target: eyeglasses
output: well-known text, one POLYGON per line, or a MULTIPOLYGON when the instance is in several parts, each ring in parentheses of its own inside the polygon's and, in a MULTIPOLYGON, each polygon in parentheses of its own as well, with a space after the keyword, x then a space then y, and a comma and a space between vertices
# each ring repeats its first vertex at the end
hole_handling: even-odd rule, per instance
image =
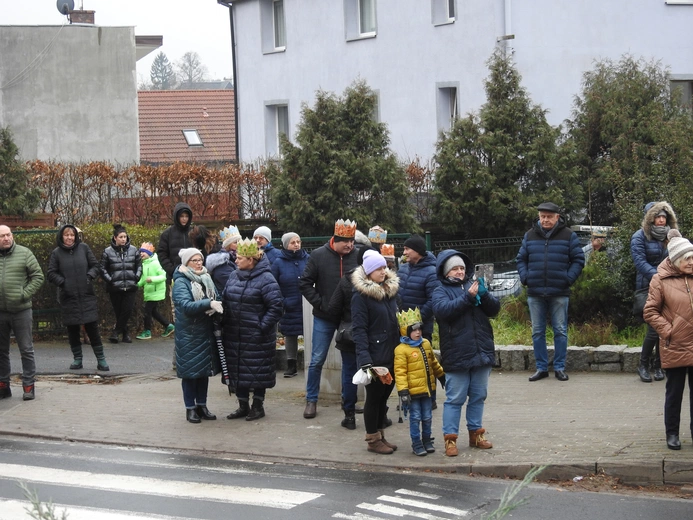
POLYGON ((188 262, 200 263, 204 262, 202 258, 194 258, 196 259, 192 259, 188 262))

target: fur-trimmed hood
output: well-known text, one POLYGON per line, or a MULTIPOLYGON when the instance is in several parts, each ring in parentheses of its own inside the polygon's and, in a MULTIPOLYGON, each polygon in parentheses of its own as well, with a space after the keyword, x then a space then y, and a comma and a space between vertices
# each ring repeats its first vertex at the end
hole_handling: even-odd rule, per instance
POLYGON ((386 270, 386 277, 383 283, 379 284, 371 280, 365 273, 363 267, 357 267, 351 276, 351 280, 355 290, 364 296, 380 301, 386 297, 391 298, 395 298, 399 289, 399 278, 396 273, 389 269, 386 270))
POLYGON ((655 216, 663 209, 667 214, 667 225, 672 229, 678 229, 677 218, 673 209, 669 203, 665 201, 661 201, 659 202, 651 202, 645 206, 645 212, 641 226, 645 235, 648 240, 652 240, 651 229, 654 224, 655 216))

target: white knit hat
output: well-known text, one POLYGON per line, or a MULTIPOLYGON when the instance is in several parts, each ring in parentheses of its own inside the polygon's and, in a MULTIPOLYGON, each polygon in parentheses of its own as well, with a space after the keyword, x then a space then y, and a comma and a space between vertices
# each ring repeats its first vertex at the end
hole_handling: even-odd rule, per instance
POLYGON ((680 232, 676 229, 671 229, 668 233, 668 237, 669 241, 668 246, 669 257, 671 262, 675 265, 678 260, 682 258, 685 254, 690 252, 693 253, 693 245, 689 240, 682 237, 680 232))
POLYGON ((281 237, 283 248, 287 250, 290 243, 293 238, 299 238, 300 240, 300 236, 297 233, 293 232, 287 232, 281 237))
POLYGON ((265 226, 260 226, 255 230, 253 234, 253 238, 256 236, 260 236, 265 238, 268 242, 272 241, 271 231, 269 227, 265 226))
POLYGON ((204 257, 201 251, 195 248, 186 248, 180 250, 179 253, 183 266, 187 266, 188 262, 196 255, 200 255, 203 259, 204 257))

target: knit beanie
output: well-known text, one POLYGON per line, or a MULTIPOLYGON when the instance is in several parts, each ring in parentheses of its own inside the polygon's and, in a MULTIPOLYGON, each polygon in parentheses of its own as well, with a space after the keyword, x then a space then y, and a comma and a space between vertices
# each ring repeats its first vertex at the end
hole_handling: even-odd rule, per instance
POLYGON ((466 269, 466 265, 464 261, 461 256, 457 255, 453 255, 444 262, 443 268, 443 272, 446 277, 450 271, 455 267, 460 266, 464 266, 466 269))
POLYGON ((152 243, 150 242, 143 242, 140 247, 139 252, 143 252, 147 254, 150 258, 153 255, 154 251, 154 247, 152 243))
POLYGON ((386 259, 375 250, 369 250, 364 253, 363 259, 363 268, 366 274, 369 275, 376 270, 382 267, 387 267, 386 259))
POLYGON ((296 233, 292 232, 287 232, 281 237, 283 247, 284 249, 288 249, 290 243, 293 238, 299 238, 300 240, 300 236, 296 233))
POLYGON ((426 256, 426 245, 425 241, 421 236, 417 235, 413 235, 404 242, 404 246, 413 250, 423 257, 426 256))
POLYGON ((254 231, 253 236, 253 237, 258 236, 260 236, 266 239, 267 241, 271 243, 272 238, 271 233, 271 229, 266 226, 260 226, 254 231))
POLYGON ((183 266, 187 266, 188 263, 193 256, 200 255, 203 259, 204 257, 201 251, 195 248, 186 248, 180 250, 179 253, 183 266))
POLYGON ((693 245, 689 240, 682 237, 680 232, 676 229, 671 229, 667 235, 669 240, 668 249, 670 261, 675 265, 678 260, 679 260, 687 253, 693 252, 693 245))

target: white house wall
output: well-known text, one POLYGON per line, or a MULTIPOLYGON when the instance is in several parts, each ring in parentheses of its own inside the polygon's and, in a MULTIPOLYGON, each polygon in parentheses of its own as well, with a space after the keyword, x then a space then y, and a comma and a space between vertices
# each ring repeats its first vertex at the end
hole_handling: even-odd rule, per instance
POLYGON ((105 27, 78 25, 58 26, 0 26, 0 125, 12 128, 22 159, 57 160, 67 162, 101 160, 119 163, 133 163, 139 160, 135 42, 134 27, 105 27))
POLYGON ((460 115, 477 110, 486 99, 482 81, 489 75, 486 63, 501 36, 511 33, 516 37, 508 41, 525 85, 533 100, 547 109, 550 123, 558 124, 570 116, 574 96, 579 92, 583 72, 592 68, 594 60, 607 57, 617 59, 625 53, 659 59, 675 74, 693 73, 693 41, 689 33, 693 23, 693 6, 668 6, 661 0, 583 0, 579 2, 558 2, 554 0, 456 0, 456 21, 439 27, 432 24, 431 0, 377 0, 377 36, 356 41, 345 41, 344 0, 283 0, 286 25, 286 50, 263 55, 260 0, 242 0, 234 2, 236 25, 238 71, 239 133, 241 160, 251 160, 267 155, 267 105, 288 102, 290 139, 300 119, 301 103, 314 104, 316 89, 340 93, 359 77, 379 94, 379 117, 389 126, 392 148, 401 159, 431 158, 438 134, 436 86, 453 85, 458 87, 460 115))

